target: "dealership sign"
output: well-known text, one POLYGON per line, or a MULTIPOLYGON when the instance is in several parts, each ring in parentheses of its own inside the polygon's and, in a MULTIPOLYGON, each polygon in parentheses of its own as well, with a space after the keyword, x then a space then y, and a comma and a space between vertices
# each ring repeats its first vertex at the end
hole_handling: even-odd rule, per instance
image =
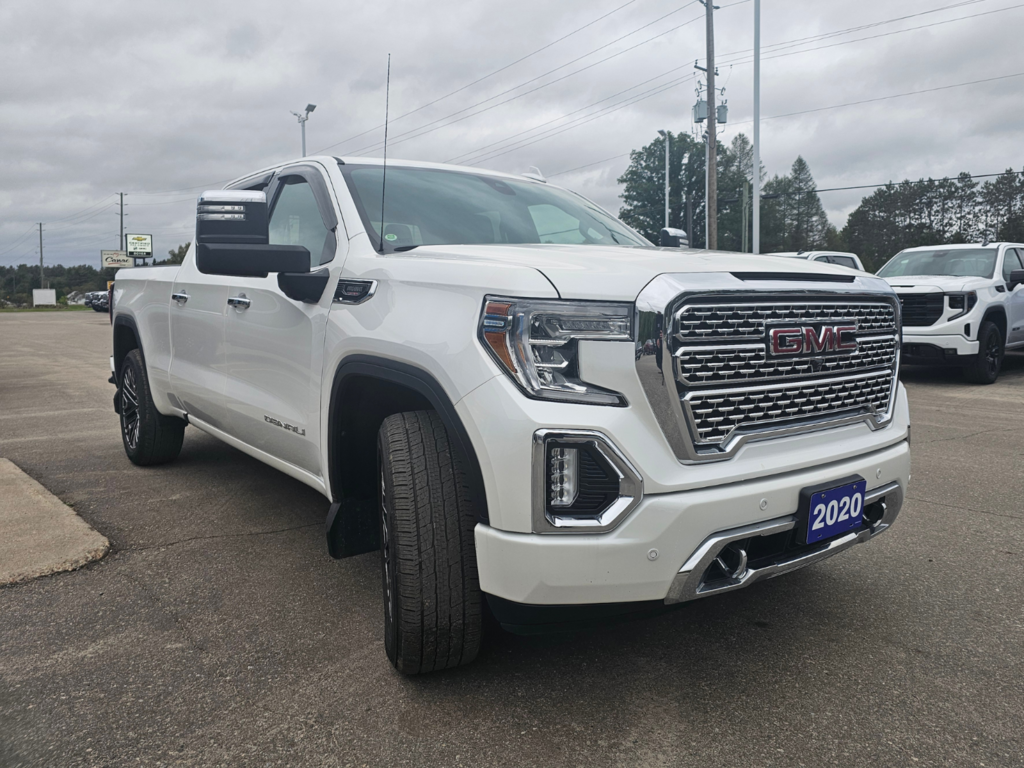
POLYGON ((101 250, 101 260, 102 268, 127 268, 134 267, 134 261, 125 251, 109 250, 101 250))
POLYGON ((143 234, 129 234, 126 241, 127 245, 127 255, 136 258, 147 258, 153 256, 152 245, 152 236, 143 234))

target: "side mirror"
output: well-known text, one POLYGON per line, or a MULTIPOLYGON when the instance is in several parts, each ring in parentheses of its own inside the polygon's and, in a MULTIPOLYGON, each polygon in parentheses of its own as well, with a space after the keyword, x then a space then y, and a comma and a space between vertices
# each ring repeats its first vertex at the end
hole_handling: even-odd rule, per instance
POLYGON ((660 247, 686 248, 689 247, 689 241, 687 233, 684 230, 672 228, 663 228, 660 233, 660 247))
POLYGON ((1013 292, 1017 285, 1024 284, 1024 270, 1013 270, 1010 275, 1009 290, 1013 292))
POLYGON ((265 193, 260 191, 236 190, 214 190, 205 192, 199 196, 197 204, 196 243, 265 244, 269 243, 268 206, 265 193))
POLYGON ((258 191, 236 190, 216 190, 204 192, 198 199, 196 227, 196 266, 201 273, 230 276, 266 278, 270 273, 278 273, 278 284, 283 293, 293 300, 316 303, 321 298, 329 276, 326 268, 311 273, 309 250, 302 246, 269 244, 268 206, 265 193, 258 191))

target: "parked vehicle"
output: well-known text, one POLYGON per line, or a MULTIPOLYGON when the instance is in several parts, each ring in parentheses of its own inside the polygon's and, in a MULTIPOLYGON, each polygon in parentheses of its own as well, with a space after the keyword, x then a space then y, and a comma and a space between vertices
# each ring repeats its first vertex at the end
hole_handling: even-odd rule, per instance
POLYGON ((108 291, 95 291, 86 293, 84 302, 86 306, 91 308, 97 312, 107 312, 109 307, 108 302, 108 291))
POLYGON ((805 259, 810 261, 834 264, 861 271, 865 271, 862 262, 856 254, 843 252, 823 251, 800 251, 796 252, 782 252, 767 254, 772 256, 799 259, 805 259))
POLYGON ((485 606, 507 630, 534 631, 560 622, 717 595, 817 562, 888 530, 901 508, 911 468, 907 395, 898 378, 900 303, 884 279, 817 262, 657 248, 588 199, 537 179, 427 163, 395 162, 387 166, 385 193, 380 160, 309 157, 260 171, 199 197, 196 235, 181 265, 120 270, 113 289, 113 370, 124 448, 133 463, 148 466, 176 458, 188 423, 320 491, 329 501, 326 544, 334 557, 381 551, 386 655, 401 672, 412 674, 465 664, 478 654, 485 606))
POLYGON ((877 272, 892 285, 902 304, 904 329, 902 354, 904 363, 927 365, 955 365, 963 368, 965 377, 973 383, 992 384, 998 379, 1006 349, 1024 349, 1024 249, 1024 245, 1013 243, 985 243, 911 248, 900 252, 877 272))

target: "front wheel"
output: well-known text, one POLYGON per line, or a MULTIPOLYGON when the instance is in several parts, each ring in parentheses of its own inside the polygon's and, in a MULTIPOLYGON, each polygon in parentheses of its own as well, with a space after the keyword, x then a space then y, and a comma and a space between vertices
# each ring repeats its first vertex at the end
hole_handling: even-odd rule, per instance
POLYGON ((120 421, 123 444, 128 458, 137 465, 144 466, 160 464, 174 460, 180 452, 186 423, 181 419, 160 414, 153 402, 144 364, 139 349, 133 349, 123 360, 120 367, 118 389, 120 421))
POLYGON ((1002 334, 997 326, 993 322, 986 321, 981 324, 978 335, 979 345, 979 353, 972 358, 964 368, 965 378, 972 383, 983 384, 991 384, 996 381, 1000 372, 1005 350, 1002 334))
POLYGON ((382 574, 385 617, 385 647, 389 659, 400 672, 411 675, 469 664, 479 652, 482 630, 482 601, 476 565, 474 535, 476 513, 465 468, 436 412, 422 411, 394 414, 385 419, 378 433, 378 452, 382 574))

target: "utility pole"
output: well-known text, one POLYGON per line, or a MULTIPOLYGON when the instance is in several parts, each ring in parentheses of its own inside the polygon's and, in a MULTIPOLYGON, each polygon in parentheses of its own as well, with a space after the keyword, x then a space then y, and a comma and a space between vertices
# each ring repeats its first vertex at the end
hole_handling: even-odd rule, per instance
POLYGON ((754 0, 754 100, 753 104, 754 116, 753 139, 752 177, 753 189, 753 242, 752 253, 760 254, 760 208, 761 190, 760 167, 760 61, 761 57, 760 44, 760 6, 761 0, 754 0))
POLYGON ((706 204, 707 222, 706 226, 707 238, 707 248, 712 250, 717 249, 717 149, 716 134, 717 122, 715 78, 714 26, 713 17, 714 7, 713 0, 703 0, 706 10, 708 111, 707 128, 707 197, 706 204))
POLYGON ((126 251, 126 241, 124 231, 124 193, 119 193, 120 199, 120 225, 119 250, 126 251))
POLYGON ((665 220, 664 227, 667 229, 670 225, 670 134, 665 130, 658 130, 658 133, 665 139, 665 220))
POLYGON ((45 288, 45 282, 43 274, 43 246, 42 229, 43 223, 38 223, 39 231, 39 241, 40 263, 40 289, 45 288))

